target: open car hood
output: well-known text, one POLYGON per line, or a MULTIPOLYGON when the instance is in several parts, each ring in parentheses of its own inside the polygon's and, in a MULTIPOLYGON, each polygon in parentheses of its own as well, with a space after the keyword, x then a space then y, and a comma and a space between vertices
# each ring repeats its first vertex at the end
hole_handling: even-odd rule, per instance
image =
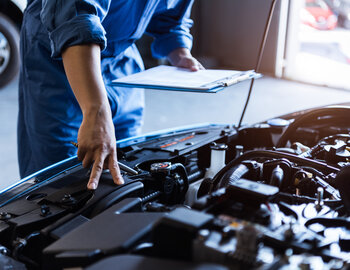
POLYGON ((137 176, 124 173, 125 185, 115 186, 108 171, 104 172, 97 190, 93 192, 85 189, 89 173, 74 156, 28 177, 1 192, 0 200, 0 267, 19 269, 59 269, 76 267, 90 269, 279 269, 296 269, 302 267, 306 269, 341 269, 349 263, 350 237, 350 134, 350 107, 344 104, 340 106, 322 107, 291 114, 256 124, 239 128, 229 125, 206 124, 159 132, 117 142, 119 161, 139 171, 137 176))

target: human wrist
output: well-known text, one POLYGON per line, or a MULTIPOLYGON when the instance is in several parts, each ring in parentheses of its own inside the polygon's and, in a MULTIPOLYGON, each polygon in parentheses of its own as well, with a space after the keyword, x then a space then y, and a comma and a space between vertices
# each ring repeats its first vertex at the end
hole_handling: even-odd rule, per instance
POLYGON ((178 48, 172 51, 168 54, 168 59, 172 65, 176 66, 177 64, 182 58, 187 57, 192 57, 190 50, 187 48, 178 48))
POLYGON ((106 115, 110 114, 110 112, 109 103, 107 102, 92 102, 94 103, 86 104, 83 106, 82 107, 82 111, 83 117, 92 117, 106 115))

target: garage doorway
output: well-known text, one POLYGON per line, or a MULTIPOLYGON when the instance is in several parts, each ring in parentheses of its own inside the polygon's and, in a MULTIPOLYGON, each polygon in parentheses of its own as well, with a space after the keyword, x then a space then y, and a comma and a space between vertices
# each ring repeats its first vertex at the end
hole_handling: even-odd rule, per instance
POLYGON ((291 0, 289 4, 289 16, 284 67, 284 78, 314 84, 350 90, 350 0, 291 0))

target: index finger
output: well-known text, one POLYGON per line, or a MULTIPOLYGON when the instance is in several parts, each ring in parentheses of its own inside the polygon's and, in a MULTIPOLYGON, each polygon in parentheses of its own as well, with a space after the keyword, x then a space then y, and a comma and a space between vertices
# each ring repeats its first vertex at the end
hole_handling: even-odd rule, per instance
POLYGON ((97 188, 101 174, 102 174, 104 161, 106 157, 106 155, 102 153, 101 153, 95 161, 94 161, 89 181, 87 186, 88 188, 93 190, 97 188))
POLYGON ((112 176, 113 180, 115 184, 120 185, 124 184, 124 180, 120 172, 120 170, 117 159, 116 152, 114 152, 110 154, 108 162, 109 169, 112 176))

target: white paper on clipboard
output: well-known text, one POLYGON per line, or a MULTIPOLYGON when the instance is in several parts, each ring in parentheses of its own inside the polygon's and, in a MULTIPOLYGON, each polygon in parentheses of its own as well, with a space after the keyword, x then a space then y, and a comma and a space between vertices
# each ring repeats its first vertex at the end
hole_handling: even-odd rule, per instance
POLYGON ((161 65, 135 74, 112 81, 112 85, 127 87, 162 89, 166 90, 189 91, 202 91, 204 92, 232 85, 251 78, 255 78, 259 75, 253 71, 218 70, 211 69, 195 71, 194 72, 187 69, 170 66, 161 65))

